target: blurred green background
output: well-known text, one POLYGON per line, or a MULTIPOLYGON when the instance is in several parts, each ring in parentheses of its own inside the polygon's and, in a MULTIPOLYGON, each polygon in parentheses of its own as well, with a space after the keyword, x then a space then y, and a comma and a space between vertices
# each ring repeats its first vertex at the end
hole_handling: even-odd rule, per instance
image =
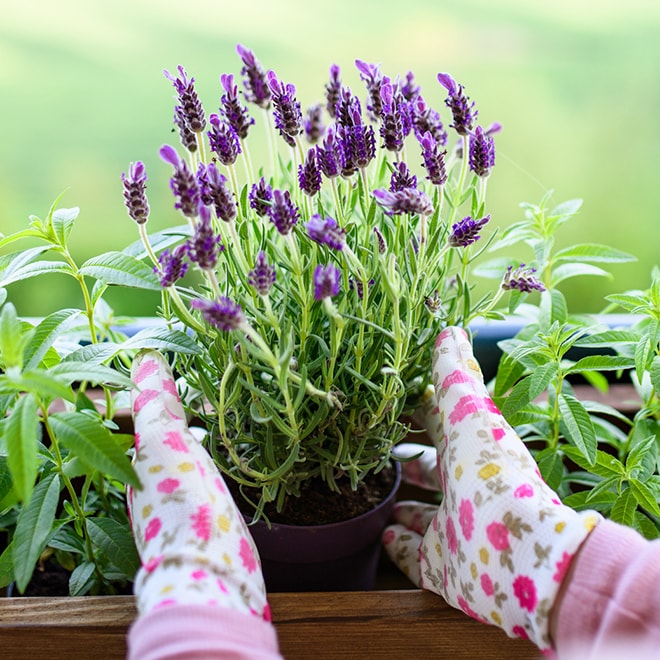
MULTIPOLYGON (((635 253, 639 263, 616 266, 613 281, 588 278, 571 285, 567 293, 574 306, 589 312, 602 309, 604 293, 648 286, 651 266, 658 263, 657 197, 660 147, 660 4, 655 0, 629 0, 623 3, 594 0, 411 0, 339 1, 323 4, 289 0, 204 1, 138 0, 23 0, 19 3, 3 0, 0 28, 0 133, 0 232, 7 234, 27 226, 30 213, 43 217, 56 196, 68 188, 61 205, 82 207, 73 237, 73 250, 79 262, 100 251, 120 249, 138 235, 123 209, 120 176, 132 160, 144 160, 150 173, 151 231, 177 223, 167 184, 170 169, 157 158, 162 143, 178 144, 172 128, 173 89, 161 72, 181 64, 194 76, 207 113, 218 110, 221 72, 240 73, 237 42, 252 48, 264 66, 296 85, 303 108, 321 99, 331 63, 341 65, 344 81, 363 96, 353 59, 382 63, 383 72, 393 77, 413 69, 427 101, 448 119, 436 73, 445 70, 464 85, 477 106, 484 126, 498 120, 505 128, 497 138, 497 164, 488 186, 493 223, 503 226, 520 218, 519 201, 538 202, 547 189, 555 189, 555 202, 580 196, 585 202, 580 217, 561 236, 561 244, 588 241, 601 242, 635 253)), ((76 288, 62 275, 11 288, 10 297, 23 315, 42 315, 65 305, 80 305, 76 288)), ((154 312, 157 296, 109 297, 119 312, 146 316, 154 312)))

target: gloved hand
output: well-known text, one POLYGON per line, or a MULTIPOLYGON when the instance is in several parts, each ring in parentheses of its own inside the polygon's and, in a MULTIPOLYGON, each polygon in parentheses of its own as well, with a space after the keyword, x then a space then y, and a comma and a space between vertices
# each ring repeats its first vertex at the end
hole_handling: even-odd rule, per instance
POLYGON ((188 428, 170 368, 164 358, 155 350, 140 352, 133 362, 131 375, 138 388, 132 392, 132 411, 134 419, 136 452, 134 466, 143 486, 142 490, 130 490, 128 500, 132 529, 142 563, 134 585, 139 613, 144 614, 156 607, 185 603, 212 604, 251 613, 270 621, 270 613, 258 554, 244 521, 213 461, 188 428))
POLYGON ((564 575, 575 553, 601 517, 592 511, 578 513, 561 503, 558 496, 546 485, 525 445, 501 415, 488 394, 465 331, 450 326, 438 336, 433 362, 433 389, 419 415, 436 448, 405 444, 398 446, 398 453, 407 458, 423 452, 417 460, 403 464, 404 479, 428 488, 439 488, 444 494, 440 507, 404 501, 395 505, 394 524, 385 531, 383 541, 390 557, 416 585, 442 595, 446 601, 474 618, 503 628, 508 635, 531 639, 541 650, 550 649, 549 617, 564 575))

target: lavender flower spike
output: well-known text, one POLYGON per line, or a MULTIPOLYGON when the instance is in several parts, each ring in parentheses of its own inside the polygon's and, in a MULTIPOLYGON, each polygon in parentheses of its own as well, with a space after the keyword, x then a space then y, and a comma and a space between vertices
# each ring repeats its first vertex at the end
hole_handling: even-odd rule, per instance
POLYGON ((478 114, 474 102, 469 105, 469 99, 464 93, 462 85, 457 84, 449 74, 440 72, 437 76, 438 81, 448 91, 448 96, 445 102, 450 109, 453 116, 453 122, 452 126, 459 135, 468 135, 471 131, 478 114))
POLYGON ((299 208, 291 201, 289 190, 285 191, 277 189, 273 191, 273 197, 272 204, 268 210, 269 217, 281 235, 287 235, 292 232, 293 227, 297 222, 300 216, 299 208))
POLYGON ((410 172, 405 162, 403 161, 399 161, 393 165, 393 169, 390 180, 389 192, 396 192, 406 188, 417 188, 417 179, 416 175, 410 172))
POLYGON ((247 137, 250 126, 255 123, 255 119, 249 116, 247 108, 241 105, 238 100, 238 87, 234 82, 234 78, 232 74, 221 74, 220 81, 225 93, 221 96, 222 113, 227 121, 235 131, 239 138, 244 139, 247 137))
POLYGON ((169 145, 164 145, 159 152, 162 159, 174 167, 175 171, 173 176, 170 180, 170 186, 175 196, 178 200, 175 204, 175 208, 179 209, 184 216, 189 217, 197 217, 200 200, 200 190, 194 175, 190 171, 185 162, 178 154, 174 148, 169 145))
POLYGON ((130 217, 139 225, 144 224, 148 221, 149 212, 150 210, 145 190, 147 178, 144 162, 138 161, 130 164, 128 176, 122 172, 123 192, 126 207, 130 217))
POLYGON ((413 188, 406 188, 399 191, 392 192, 382 189, 373 190, 373 194, 379 204, 386 209, 386 213, 393 215, 405 213, 422 215, 427 216, 432 214, 434 209, 431 200, 423 191, 413 188))
POLYGON ((201 192, 201 200, 204 205, 213 206, 217 217, 226 222, 231 222, 236 218, 238 213, 236 200, 234 195, 227 184, 227 178, 220 173, 215 163, 212 162, 207 165, 200 163, 197 174, 197 178, 201 192))
POLYGON ((494 140, 481 126, 477 126, 474 132, 470 137, 469 142, 469 167, 476 175, 483 178, 488 176, 495 163, 495 149, 494 140))
POLYGON ((241 328, 246 322, 241 307, 230 299, 226 297, 222 296, 213 301, 203 299, 196 299, 191 302, 191 307, 200 311, 203 317, 208 324, 222 331, 229 331, 241 328))
POLYGON ((335 296, 339 293, 340 287, 340 273, 336 266, 329 264, 327 266, 317 265, 315 270, 313 279, 314 283, 314 294, 315 300, 320 301, 326 298, 330 298, 335 296))
POLYGON ((263 251, 259 251, 254 268, 248 274, 248 282, 257 292, 260 296, 267 296, 276 279, 276 272, 274 267, 269 264, 263 251))
POLYGON ((188 268, 188 263, 184 260, 188 252, 186 243, 178 246, 171 252, 167 249, 162 252, 158 260, 158 266, 154 266, 154 270, 159 276, 159 280, 162 287, 166 288, 174 285, 178 280, 184 276, 188 268))
POLYGON ((342 250, 345 244, 345 230, 338 226, 337 222, 334 218, 328 217, 324 218, 318 214, 314 214, 305 226, 311 239, 320 244, 324 244, 335 250, 342 250))
POLYGON ((209 122, 213 129, 207 132, 211 149, 216 154, 219 161, 224 165, 228 166, 235 163, 241 151, 238 134, 231 123, 227 121, 223 122, 217 114, 213 114, 209 116, 209 122))
POLYGON ((224 246, 221 242, 221 237, 213 231, 210 218, 210 213, 206 207, 202 207, 206 212, 200 213, 202 219, 196 225, 193 237, 187 243, 187 249, 190 260, 203 270, 212 270, 216 265, 219 252, 224 251, 224 246))
POLYGON ((321 171, 318 164, 316 149, 312 148, 308 150, 304 163, 300 164, 298 168, 298 180, 300 189, 308 196, 313 196, 319 192, 321 188, 322 180, 321 171))
POLYGON ((446 150, 441 147, 431 133, 428 131, 421 136, 417 136, 422 149, 423 164, 427 172, 427 178, 435 185, 440 186, 445 184, 448 178, 446 170, 445 161, 446 150))
POLYGON ((546 290, 544 284, 534 275, 536 268, 525 268, 525 264, 521 263, 515 270, 510 265, 504 276, 501 286, 504 290, 517 290, 525 293, 529 293, 535 290, 541 292, 546 290))
POLYGON ((326 95, 326 108, 331 118, 335 118, 337 104, 340 100, 341 90, 340 67, 334 63, 330 68, 330 81, 325 85, 326 95))
POLYGON ((262 175, 259 182, 252 185, 250 192, 248 196, 250 207, 256 211, 257 215, 262 216, 267 215, 273 195, 272 194, 272 187, 266 183, 265 179, 262 175))
POLYGON ((274 71, 270 70, 267 75, 267 82, 272 95, 272 100, 274 107, 275 126, 287 143, 291 146, 295 146, 295 142, 294 138, 303 131, 303 118, 300 104, 296 98, 296 90, 294 85, 289 83, 285 84, 280 81, 274 71))
POLYGON ((490 213, 477 221, 473 220, 470 216, 467 216, 457 223, 453 224, 451 233, 448 242, 451 247, 466 247, 475 242, 480 238, 479 232, 490 220, 490 213))
POLYGON ((266 73, 252 51, 239 44, 236 49, 243 62, 243 66, 241 70, 245 92, 245 97, 248 101, 253 103, 262 108, 266 109, 270 106, 271 100, 271 94, 266 79, 266 73))
POLYGON ((188 78, 183 66, 179 65, 177 69, 179 73, 179 77, 175 76, 165 69, 164 74, 173 84, 177 93, 182 115, 189 130, 195 133, 199 133, 204 130, 206 123, 205 117, 201 102, 194 87, 194 78, 188 78))

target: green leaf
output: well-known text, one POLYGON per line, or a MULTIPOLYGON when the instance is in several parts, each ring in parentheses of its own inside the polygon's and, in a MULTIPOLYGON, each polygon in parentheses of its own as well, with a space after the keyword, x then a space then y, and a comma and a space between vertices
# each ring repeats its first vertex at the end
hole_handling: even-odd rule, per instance
POLYGON ((611 510, 610 515, 611 520, 628 526, 633 526, 635 513, 637 506, 637 501, 632 490, 630 488, 626 488, 619 496, 615 502, 611 510))
POLYGON ((578 276, 598 276, 612 278, 611 273, 600 268, 589 264, 578 264, 572 263, 570 264, 564 264, 559 266, 552 271, 550 283, 550 288, 554 288, 562 281, 578 276))
POLYGON ((18 318, 15 307, 11 303, 7 303, 2 309, 0 316, 0 351, 5 370, 14 367, 23 368, 23 352, 26 344, 29 340, 31 335, 31 331, 24 332, 22 323, 18 318))
POLYGON ((577 244, 557 252, 554 256, 554 261, 578 261, 596 263, 623 263, 636 261, 636 257, 628 253, 600 244, 577 244))
POLYGON ((83 362, 92 365, 99 365, 114 357, 120 350, 120 344, 109 342, 102 342, 104 343, 91 344, 84 346, 68 354, 62 361, 62 363, 73 362, 83 362))
MULTIPOLYGON (((7 456, 0 454, 0 504, 4 499, 13 489, 13 485, 7 456)), ((4 426, 0 426, 0 438, 4 433, 4 426)))
POLYGON ((13 542, 13 549, 14 571, 18 589, 22 593, 29 582, 39 557, 44 549, 51 532, 55 517, 60 491, 60 481, 58 475, 51 473, 42 479, 36 487, 29 503, 21 509, 17 522, 13 542))
POLYGON ((64 361, 48 370, 50 374, 56 377, 65 383, 70 384, 74 382, 81 382, 85 381, 94 384, 99 384, 118 385, 129 388, 133 387, 132 381, 127 377, 112 368, 103 365, 84 362, 70 361, 64 361))
POLYGON ((565 373, 578 373, 586 371, 608 371, 626 369, 634 367, 634 359, 630 357, 605 355, 596 355, 583 358, 567 369, 565 373))
POLYGON ((596 333, 583 336, 575 342, 575 346, 586 346, 600 348, 610 348, 615 345, 620 344, 626 344, 637 343, 639 338, 638 333, 632 330, 609 330, 602 332, 596 333))
POLYGON ((1 282, 0 286, 5 286, 12 283, 36 277, 40 275, 58 273, 73 275, 74 271, 69 264, 63 261, 36 261, 25 265, 20 268, 14 268, 10 273, 6 273, 1 282))
POLYGON ((54 234, 59 245, 63 247, 67 245, 68 238, 73 227, 75 221, 79 214, 79 207, 65 208, 55 210, 51 213, 50 220, 54 234))
POLYGON ((31 248, 1 256, 0 259, 0 287, 4 287, 9 282, 13 281, 12 278, 14 272, 22 268, 49 249, 49 246, 40 246, 31 248))
POLYGON ((63 309, 48 316, 41 321, 35 328, 30 340, 25 348, 24 355, 24 359, 26 368, 31 368, 38 367, 49 349, 54 343, 63 326, 70 320, 82 312, 77 309, 63 309))
POLYGON ((626 470, 631 471, 641 466, 644 459, 655 443, 656 439, 653 434, 646 437, 641 440, 637 440, 626 458, 626 470))
POLYGON ((129 579, 133 578, 140 566, 140 559, 128 524, 123 524, 111 518, 87 518, 87 528, 91 539, 105 557, 129 579))
POLYGON ((0 556, 0 588, 6 587, 15 580, 14 575, 13 548, 13 543, 9 543, 0 556))
POLYGON ((561 451, 568 456, 577 465, 593 474, 606 478, 617 477, 622 477, 625 473, 625 469, 622 463, 615 457, 601 450, 597 450, 595 462, 591 465, 582 452, 575 447, 569 446, 564 446, 561 451))
POLYGON ((58 379, 53 377, 44 370, 31 370, 15 377, 5 374, 0 374, 0 393, 5 394, 24 392, 32 392, 44 399, 50 399, 61 398, 65 400, 73 402, 75 400, 75 396, 70 386, 63 383, 58 379))
POLYGON ((531 401, 530 394, 531 377, 527 376, 516 384, 505 399, 501 408, 502 413, 507 419, 513 416, 516 412, 524 407, 531 401))
POLYGON ((69 592, 71 596, 84 596, 90 591, 96 580, 95 573, 95 567, 94 563, 90 561, 86 561, 77 566, 72 573, 69 579, 69 592))
POLYGON ((563 474, 563 465, 562 456, 553 448, 547 448, 536 454, 535 459, 543 478, 550 488, 557 490, 561 482, 563 474))
POLYGON ((183 331, 172 329, 165 327, 153 327, 141 330, 129 339, 122 343, 121 348, 126 350, 133 349, 153 348, 163 351, 171 351, 179 353, 192 354, 200 354, 201 350, 196 341, 183 331))
POLYGON ((93 277, 106 283, 149 290, 161 291, 162 288, 156 275, 151 267, 124 253, 115 251, 102 254, 86 261, 80 269, 81 275, 93 277))
POLYGON ((650 376, 651 382, 656 393, 660 395, 660 356, 657 355, 653 358, 649 372, 650 376))
POLYGON ((630 292, 623 294, 613 294, 606 296, 606 300, 617 304, 626 310, 633 313, 641 309, 640 302, 644 296, 644 291, 638 291, 636 292, 630 292))
POLYGON ((575 398, 569 395, 562 393, 558 395, 558 403, 563 423, 566 429, 568 440, 578 448, 588 460, 589 466, 593 466, 596 460, 597 444, 597 440, 592 422, 588 412, 580 402, 575 398))
POLYGON ((97 419, 83 413, 70 412, 52 414, 49 419, 53 430, 59 442, 86 463, 90 468, 95 469, 108 476, 140 489, 140 482, 129 460, 107 428, 97 419))
POLYGON ((635 511, 634 528, 648 540, 653 540, 660 537, 660 531, 655 523, 648 518, 642 511, 635 511))
POLYGON ((559 368, 556 362, 548 362, 541 365, 530 375, 529 395, 529 399, 533 400, 546 390, 546 389, 555 376, 557 375, 559 368))
POLYGON ((5 421, 3 429, 7 445, 7 461, 16 493, 20 501, 26 504, 30 501, 37 475, 39 462, 37 445, 40 438, 40 427, 37 401, 31 393, 19 398, 10 416, 5 421))
POLYGON ((629 486, 639 504, 645 509, 654 515, 660 516, 660 507, 652 491, 642 482, 634 478, 629 480, 629 486))

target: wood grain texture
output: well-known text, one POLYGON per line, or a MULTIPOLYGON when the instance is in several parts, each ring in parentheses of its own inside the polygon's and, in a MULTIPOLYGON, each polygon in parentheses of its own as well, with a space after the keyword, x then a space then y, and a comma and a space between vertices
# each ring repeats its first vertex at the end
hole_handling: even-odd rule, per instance
MULTIPOLYGON (((541 656, 530 642, 510 639, 499 629, 481 624, 448 606, 437 596, 421 590, 392 590, 394 591, 271 594, 270 600, 283 656, 288 659, 381 658, 411 659, 430 658, 497 660, 536 660, 541 656)), ((51 660, 124 659, 126 649, 125 638, 127 630, 136 615, 133 596, 54 598, 0 598, 0 657, 7 660, 47 658, 51 660)))

